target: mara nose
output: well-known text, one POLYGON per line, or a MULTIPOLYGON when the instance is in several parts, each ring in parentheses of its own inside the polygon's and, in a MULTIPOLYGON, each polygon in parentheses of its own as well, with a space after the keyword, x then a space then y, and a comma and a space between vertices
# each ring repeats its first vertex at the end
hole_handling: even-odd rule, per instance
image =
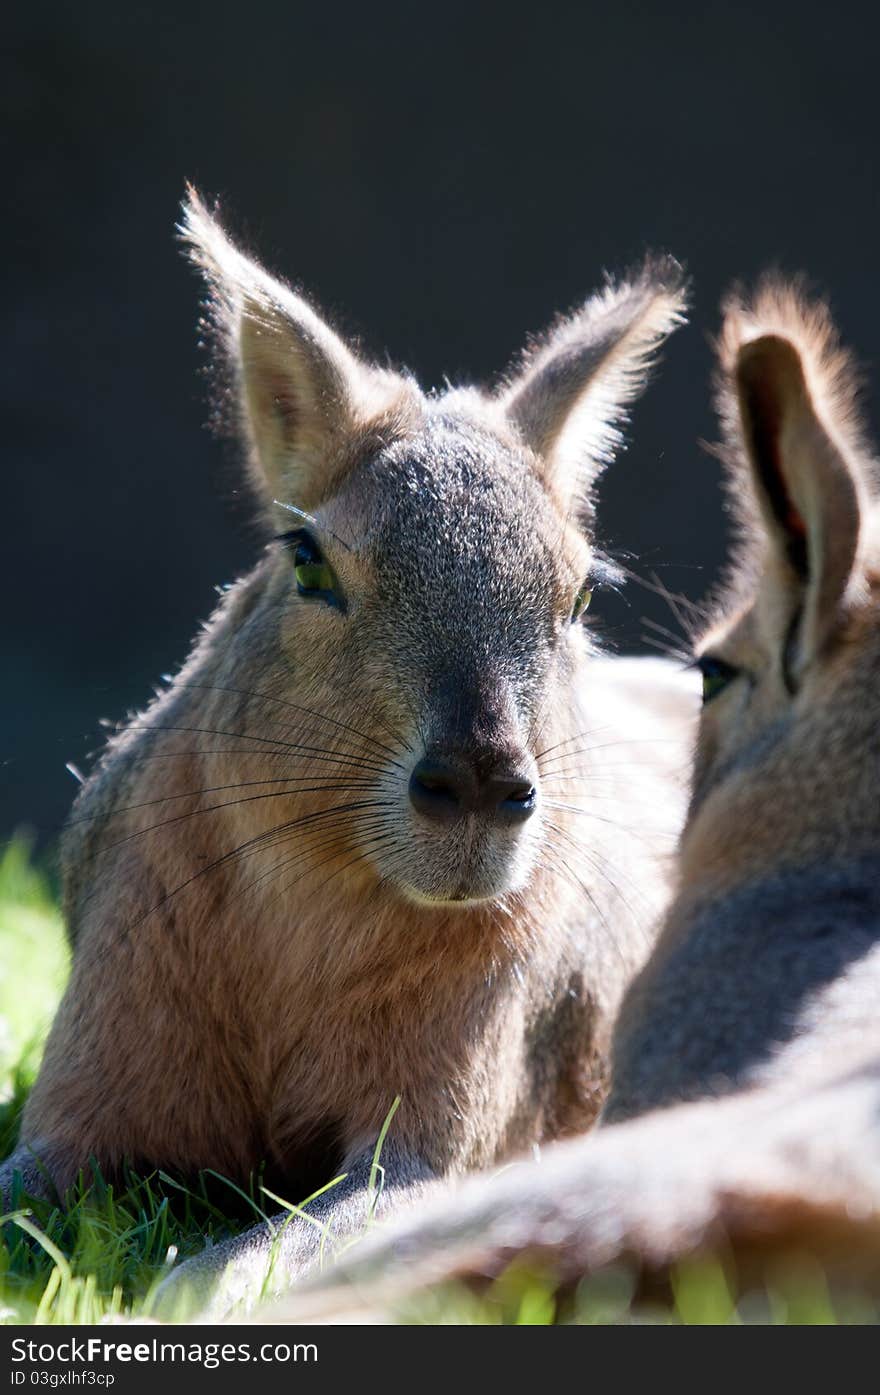
POLYGON ((424 816, 439 821, 450 821, 471 813, 483 813, 493 818, 497 823, 510 825, 523 822, 533 813, 536 802, 536 791, 528 776, 505 769, 495 769, 483 774, 473 767, 444 760, 423 759, 413 770, 409 783, 409 797, 415 809, 424 816))

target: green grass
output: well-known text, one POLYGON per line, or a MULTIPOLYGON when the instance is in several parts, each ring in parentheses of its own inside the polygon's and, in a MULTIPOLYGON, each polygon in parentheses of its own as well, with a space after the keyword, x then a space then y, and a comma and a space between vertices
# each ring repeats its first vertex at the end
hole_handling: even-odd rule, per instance
MULTIPOLYGON (((176 1262, 222 1240, 271 1211, 290 1206, 280 1198, 253 1189, 249 1195, 220 1177, 204 1176, 198 1189, 186 1189, 162 1172, 145 1177, 131 1173, 122 1187, 107 1185, 100 1177, 89 1189, 74 1187, 66 1209, 22 1194, 13 1198, 13 1210, 0 1229, 0 1321, 8 1323, 91 1323, 113 1316, 149 1317, 158 1284, 176 1262)), ((62 921, 46 875, 33 866, 25 840, 11 842, 0 862, 0 1159, 13 1151, 25 1098, 39 1067, 43 1042, 62 992, 68 969, 68 956, 62 921)), ((377 1192, 381 1187, 381 1145, 394 1112, 392 1107, 376 1149, 373 1172, 377 1192)))
MULTIPOLYGON (((123 1187, 106 1186, 101 1179, 87 1191, 77 1187, 66 1209, 24 1196, 13 1198, 15 1211, 0 1228, 0 1323, 92 1323, 118 1315, 145 1317, 151 1314, 157 1284, 176 1260, 198 1252, 242 1227, 242 1195, 232 1188, 185 1190, 161 1173, 146 1177, 130 1176, 123 1187)), ((672 1303, 665 1305, 634 1304, 631 1277, 624 1271, 611 1271, 585 1281, 574 1299, 560 1305, 552 1283, 514 1266, 481 1297, 450 1288, 430 1294, 398 1317, 408 1323, 545 1325, 553 1322, 651 1324, 817 1324, 878 1321, 874 1303, 857 1297, 831 1299, 822 1273, 807 1266, 780 1272, 770 1291, 735 1300, 723 1266, 712 1260, 684 1267, 674 1275, 672 1303)), ((68 960, 62 923, 48 878, 31 863, 27 844, 17 840, 0 857, 0 1145, 2 1158, 12 1151, 25 1095, 38 1069, 42 1044, 64 984, 68 960)), ((255 1213, 277 1200, 259 1192, 251 1202, 255 1213)), ((379 1175, 380 1138, 373 1171, 379 1175)))
MULTIPOLYGON (((118 1313, 148 1314, 154 1288, 176 1256, 198 1253, 208 1240, 223 1239, 233 1227, 209 1196, 185 1191, 156 1175, 149 1178, 131 1177, 129 1186, 113 1189, 100 1181, 87 1192, 78 1187, 66 1214, 56 1206, 27 1197, 13 1197, 16 1211, 0 1232, 0 1320, 7 1322, 93 1322, 118 1313)), ((21 839, 10 844, 0 861, 0 1157, 12 1152, 25 1097, 38 1069, 43 1041, 64 985, 69 961, 61 919, 46 876, 32 866, 27 845, 21 839)))

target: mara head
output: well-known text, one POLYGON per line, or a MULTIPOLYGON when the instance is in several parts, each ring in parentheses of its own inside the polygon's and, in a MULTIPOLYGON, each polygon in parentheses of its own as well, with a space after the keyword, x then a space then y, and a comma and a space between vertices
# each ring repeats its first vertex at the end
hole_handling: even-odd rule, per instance
POLYGON ((737 298, 727 308, 720 344, 720 392, 729 484, 744 536, 718 619, 696 648, 705 688, 691 803, 680 845, 678 890, 648 962, 627 993, 615 1027, 613 1089, 605 1118, 614 1121, 662 1104, 724 1092, 779 1064, 789 1043, 802 1052, 816 1038, 817 1024, 835 1019, 831 999, 839 984, 851 1023, 858 1023, 876 991, 871 978, 860 988, 865 958, 876 942, 877 864, 880 853, 880 697, 880 517, 871 462, 855 416, 853 367, 840 349, 825 308, 807 302, 795 286, 770 281, 748 303, 737 298))
POLYGON ((579 674, 592 646, 583 619, 601 563, 591 546, 592 485, 615 445, 625 409, 641 387, 651 354, 682 317, 681 272, 670 260, 648 260, 633 276, 601 291, 529 349, 516 369, 491 393, 463 387, 425 395, 410 376, 366 363, 300 296, 241 253, 193 193, 186 207, 182 234, 210 286, 209 322, 248 451, 251 480, 273 535, 223 659, 224 684, 283 701, 300 747, 314 749, 313 780, 329 771, 355 792, 333 829, 338 837, 348 821, 353 850, 363 863, 410 902, 439 905, 483 903, 523 887, 538 859, 542 818, 540 755, 578 732, 579 674))
POLYGON ((742 546, 716 622, 696 647, 705 692, 690 812, 683 844, 683 885, 704 876, 721 882, 838 849, 855 851, 859 841, 876 842, 877 723, 880 716, 880 521, 873 467, 856 412, 857 379, 824 305, 808 302, 797 285, 767 279, 750 302, 735 296, 727 305, 719 347, 719 393, 729 490, 740 527, 742 546))

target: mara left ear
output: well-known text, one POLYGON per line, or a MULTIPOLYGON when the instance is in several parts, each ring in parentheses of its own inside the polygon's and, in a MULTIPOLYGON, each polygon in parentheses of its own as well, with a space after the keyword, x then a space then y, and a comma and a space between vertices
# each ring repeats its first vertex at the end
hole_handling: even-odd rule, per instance
POLYGON ((348 449, 370 428, 402 418, 418 396, 409 381, 363 361, 302 296, 272 276, 233 243, 193 189, 189 189, 181 231, 191 259, 205 275, 210 289, 210 311, 216 336, 232 370, 242 431, 250 448, 250 475, 274 523, 273 498, 311 509, 334 489, 348 449))
POLYGON ((588 523, 592 517, 592 485, 619 445, 628 406, 643 390, 655 351, 670 333, 683 322, 686 299, 683 269, 670 257, 649 257, 635 274, 596 293, 579 310, 558 323, 526 353, 518 373, 507 380, 496 397, 499 405, 541 464, 548 487, 561 498, 566 508, 574 505, 588 523))
MULTIPOLYGON (((800 673, 823 649, 835 629, 856 568, 862 522, 864 489, 857 455, 851 447, 849 422, 836 426, 834 393, 822 401, 822 360, 811 361, 809 330, 815 334, 816 321, 800 306, 800 319, 790 324, 791 335, 780 332, 760 333, 740 344, 735 356, 734 379, 742 442, 775 564, 765 572, 763 585, 794 593, 792 620, 801 612, 785 659, 790 680, 796 682, 800 673)), ((786 302, 790 316, 799 303, 792 293, 786 302)))

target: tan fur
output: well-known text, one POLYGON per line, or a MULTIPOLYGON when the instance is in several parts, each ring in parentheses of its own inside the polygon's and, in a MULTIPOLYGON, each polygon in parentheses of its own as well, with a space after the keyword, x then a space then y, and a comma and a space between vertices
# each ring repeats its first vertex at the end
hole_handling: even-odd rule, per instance
POLYGON ((115 737, 75 807, 64 843, 66 911, 75 948, 72 972, 23 1121, 22 1148, 40 1154, 61 1189, 93 1155, 111 1173, 125 1161, 187 1172, 209 1167, 242 1182, 266 1159, 271 1181, 297 1200, 341 1168, 358 1177, 396 1095, 403 1099, 389 1138, 389 1192, 430 1175, 454 1175, 590 1125, 606 1093, 609 1027, 625 984, 644 957, 668 888, 668 852, 680 821, 691 695, 659 664, 603 660, 571 612, 577 590, 598 563, 576 515, 602 464, 593 444, 632 397, 649 353, 682 315, 677 272, 651 263, 635 280, 589 302, 549 338, 527 380, 561 424, 587 392, 603 405, 584 424, 576 468, 569 439, 564 484, 553 438, 538 442, 506 407, 515 381, 494 396, 471 389, 425 397, 410 378, 366 365, 297 294, 242 255, 193 195, 184 234, 211 286, 210 330, 232 385, 223 392, 250 447, 252 479, 265 514, 284 530, 305 521, 334 572, 333 604, 297 593, 290 544, 271 543, 258 566, 228 592, 169 688, 115 737), (537 791, 534 814, 509 828, 481 814, 433 824, 412 811, 408 790, 416 761, 436 748, 477 771, 517 768, 537 791), (579 341, 591 346, 585 361, 568 362, 579 341))
POLYGON ((727 449, 742 514, 754 531, 722 616, 699 647, 739 673, 703 709, 691 807, 680 845, 678 893, 650 959, 627 992, 614 1035, 612 1091, 597 1133, 547 1151, 543 1162, 470 1184, 385 1240, 366 1245, 325 1292, 287 1311, 298 1317, 375 1308, 396 1312, 420 1285, 458 1278, 482 1285, 514 1260, 550 1270, 567 1288, 608 1263, 630 1263, 648 1286, 669 1278, 670 1266, 709 1250, 721 1254, 739 1288, 770 1281, 782 1257, 819 1260, 833 1285, 880 1287, 880 903, 880 512, 873 470, 853 408, 853 385, 826 313, 788 286, 764 284, 754 302, 730 307, 720 342, 727 449))

